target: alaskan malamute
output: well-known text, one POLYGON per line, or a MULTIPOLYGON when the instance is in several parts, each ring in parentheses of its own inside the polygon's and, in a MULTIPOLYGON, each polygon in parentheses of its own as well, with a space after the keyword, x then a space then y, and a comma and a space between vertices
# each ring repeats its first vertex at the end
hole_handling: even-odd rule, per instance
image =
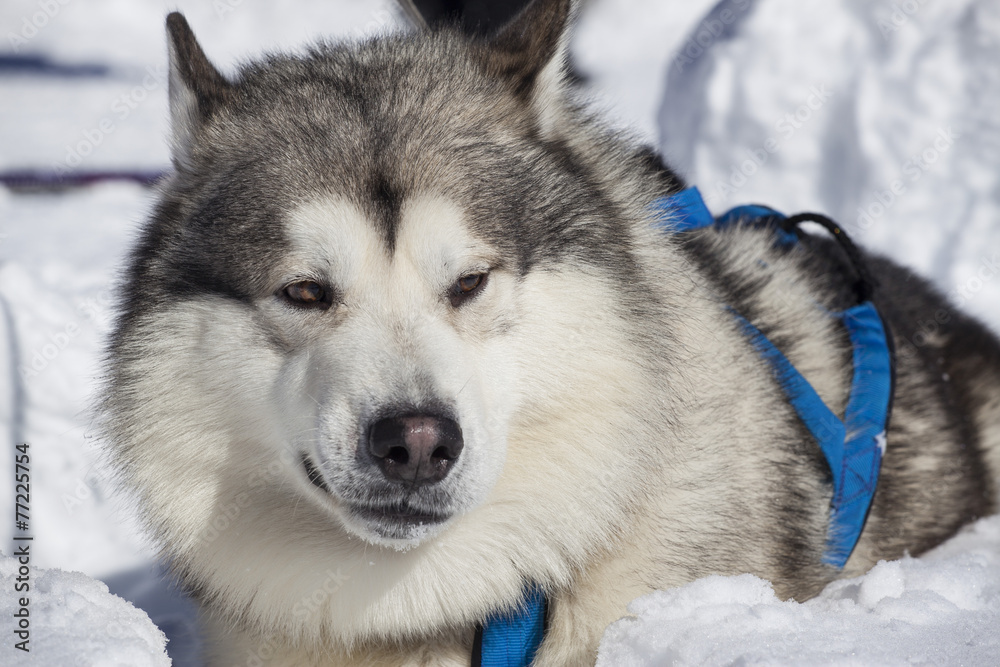
POLYGON ((572 0, 538 0, 492 37, 471 38, 449 28, 315 47, 303 56, 269 56, 226 78, 212 67, 181 14, 168 16, 173 170, 130 261, 109 354, 103 409, 113 458, 179 575, 205 608, 217 665, 468 665, 488 620, 521 610, 526 589, 547 599, 545 631, 535 665, 592 665, 602 632, 639 595, 711 574, 753 573, 773 582, 778 595, 803 600, 839 576, 858 575, 880 559, 922 552, 994 508, 1000 457, 1000 344, 982 325, 955 311, 929 284, 881 258, 864 259, 879 283, 873 298, 896 343, 895 400, 879 482, 865 527, 844 568, 827 558, 835 487, 831 465, 743 321, 778 348, 835 415, 844 415, 851 393, 855 351, 842 320, 829 315, 853 305, 855 266, 838 244, 819 234, 776 244, 774 225, 728 225, 681 232, 659 203, 685 185, 648 150, 606 128, 575 101, 566 81, 564 53, 572 0))

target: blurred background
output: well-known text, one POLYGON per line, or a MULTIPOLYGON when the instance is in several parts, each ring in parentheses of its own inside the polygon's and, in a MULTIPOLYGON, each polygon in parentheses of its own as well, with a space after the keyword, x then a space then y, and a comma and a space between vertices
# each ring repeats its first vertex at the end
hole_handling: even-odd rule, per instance
MULTIPOLYGON (((689 0, 587 0, 570 50, 582 90, 614 125, 654 146, 704 195, 715 213, 745 202, 764 203, 787 213, 816 209, 842 221, 861 243, 893 257, 932 279, 953 301, 1000 330, 1000 4, 994 0, 904 1, 689 0)), ((183 601, 168 597, 157 581, 154 553, 102 467, 88 409, 98 380, 101 348, 113 310, 116 273, 156 194, 150 184, 169 168, 164 16, 175 8, 184 12, 210 58, 226 74, 265 51, 296 50, 319 38, 356 39, 402 27, 402 13, 388 0, 176 0, 5 0, 0 7, 0 417, 10 443, 32 443, 34 566, 79 571, 108 582, 114 592, 148 604, 159 627, 176 639, 190 631, 193 615, 183 601)), ((12 462, 0 459, 0 517, 13 514, 12 462)), ((0 548, 11 554, 11 530, 3 523, 0 548)), ((196 650, 178 639, 171 651, 196 650)))

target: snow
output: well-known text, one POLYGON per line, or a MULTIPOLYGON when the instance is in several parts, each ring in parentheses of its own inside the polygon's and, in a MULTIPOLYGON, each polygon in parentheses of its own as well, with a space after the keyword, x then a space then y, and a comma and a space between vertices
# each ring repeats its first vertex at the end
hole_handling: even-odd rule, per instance
POLYGON ((642 665, 785 665, 878 665, 949 664, 986 665, 995 663, 1000 653, 1000 541, 1000 516, 979 521, 951 541, 922 557, 879 563, 863 577, 834 582, 819 596, 804 603, 778 600, 768 582, 748 574, 731 577, 711 576, 676 589, 655 592, 632 602, 628 610, 635 615, 612 624, 604 634, 598 666, 628 667, 642 665))
POLYGON ((13 594, 21 566, 16 557, 2 557, 0 561, 0 585, 6 593, 0 599, 0 615, 5 619, 17 618, 17 624, 26 619, 29 635, 19 637, 10 628, 3 633, 0 647, 5 665, 47 665, 63 667, 163 667, 172 664, 165 650, 166 637, 150 620, 148 616, 124 600, 110 593, 106 585, 83 574, 55 569, 33 569, 29 576, 31 589, 28 593, 13 594), (14 646, 28 639, 21 650, 14 646), (26 606, 21 606, 22 594, 28 601, 26 606))
POLYGON ((995 112, 1000 100, 1000 5, 992 0, 952 0, 946 3, 851 0, 823 3, 767 0, 746 11, 750 0, 730 0, 719 5, 695 33, 711 37, 710 45, 695 59, 677 58, 665 72, 666 90, 659 112, 660 145, 673 164, 698 184, 710 206, 717 210, 747 202, 764 202, 786 212, 818 210, 842 222, 856 240, 933 278, 955 303, 1000 328, 1000 226, 997 222, 1000 208, 1000 117, 995 112), (734 19, 726 25, 720 15, 729 9, 734 19))
MULTIPOLYGON (((660 148, 673 165, 703 190, 716 212, 740 203, 764 202, 788 213, 815 209, 841 220, 859 241, 927 275, 958 304, 1000 330, 1000 115, 1000 4, 991 1, 849 0, 821 3, 768 0, 665 2, 661 0, 590 0, 571 46, 575 63, 608 116, 660 148)), ((0 190, 0 421, 13 442, 31 442, 32 664, 164 664, 163 641, 145 615, 103 587, 137 604, 165 634, 175 665, 197 665, 199 648, 195 607, 171 589, 129 506, 118 497, 100 458, 88 410, 97 381, 101 341, 106 335, 116 272, 155 194, 135 184, 110 183, 53 194, 0 190)), ((0 73, 0 169, 167 169, 164 15, 174 8, 185 12, 211 58, 225 71, 262 50, 293 49, 322 36, 354 38, 397 25, 390 0, 296 0, 292 2, 161 0, 8 0, 0 5, 0 55, 36 53, 59 63, 104 66, 108 75, 69 77, 0 73)), ((806 603, 776 600, 768 583, 750 576, 711 577, 636 600, 630 617, 610 627, 602 643, 601 664, 995 664, 1000 653, 1000 518, 985 518, 929 555, 880 564, 863 578, 836 583, 806 603)), ((0 559, 0 615, 12 617, 14 561, 0 559)), ((0 516, 13 516, 12 461, 0 460, 0 516)), ((19 658, 5 629, 0 664, 19 658)), ((5 532, 0 547, 8 555, 15 544, 5 532)))

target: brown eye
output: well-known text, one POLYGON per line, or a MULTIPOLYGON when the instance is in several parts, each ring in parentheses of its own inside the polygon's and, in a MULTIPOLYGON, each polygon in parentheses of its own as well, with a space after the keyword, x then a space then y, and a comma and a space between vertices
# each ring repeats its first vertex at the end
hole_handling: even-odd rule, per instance
POLYGON ((481 289, 485 285, 488 274, 484 272, 465 275, 458 279, 452 288, 450 297, 453 306, 458 306, 467 299, 476 295, 481 289))
POLYGON ((294 283, 288 285, 283 289, 282 293, 289 301, 298 306, 326 308, 330 305, 330 301, 327 290, 323 286, 316 282, 307 280, 294 283))
POLYGON ((459 279, 456 286, 460 293, 467 294, 477 289, 482 283, 485 277, 485 274, 470 274, 459 279))

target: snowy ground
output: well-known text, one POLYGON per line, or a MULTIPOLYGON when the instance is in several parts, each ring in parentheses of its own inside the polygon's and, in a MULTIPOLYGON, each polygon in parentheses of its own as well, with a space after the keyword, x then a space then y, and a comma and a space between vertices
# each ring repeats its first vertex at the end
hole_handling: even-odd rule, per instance
MULTIPOLYGON (((929 276, 957 302, 1000 330, 1000 4, 983 0, 800 3, 793 0, 668 1, 661 0, 591 0, 573 46, 574 58, 607 113, 660 147, 671 162, 705 193, 716 212, 742 202, 764 202, 787 212, 819 209, 845 222, 860 240, 929 276)), ((95 384, 101 338, 106 334, 114 276, 137 225, 151 205, 151 191, 129 183, 109 183, 55 194, 0 190, 0 418, 12 442, 31 442, 32 626, 33 664, 163 664, 161 636, 133 610, 87 578, 57 571, 80 571, 144 606, 169 638, 175 665, 197 664, 193 609, 157 584, 157 567, 127 509, 120 508, 98 457, 86 410, 95 384)), ((239 1, 7 0, 0 7, 0 56, 35 54, 65 65, 103 67, 103 76, 25 73, 0 68, 0 169, 163 169, 167 168, 164 14, 178 7, 186 13, 211 58, 224 69, 264 49, 293 48, 322 35, 350 36, 391 29, 397 20, 388 0, 303 0, 281 3, 239 1)), ((751 577, 711 578, 636 601, 636 618, 611 626, 602 645, 602 664, 994 664, 1000 660, 1000 519, 991 517, 931 555, 879 566, 863 579, 837 583, 809 604, 776 601, 766 583, 751 577)), ((0 617, 16 613, 14 560, 0 560, 0 617)), ((13 456, 0 462, 0 516, 13 517, 13 456)), ((0 623, 0 664, 19 657, 7 621, 0 623)), ((1 548, 14 553, 14 525, 4 524, 1 548)))

